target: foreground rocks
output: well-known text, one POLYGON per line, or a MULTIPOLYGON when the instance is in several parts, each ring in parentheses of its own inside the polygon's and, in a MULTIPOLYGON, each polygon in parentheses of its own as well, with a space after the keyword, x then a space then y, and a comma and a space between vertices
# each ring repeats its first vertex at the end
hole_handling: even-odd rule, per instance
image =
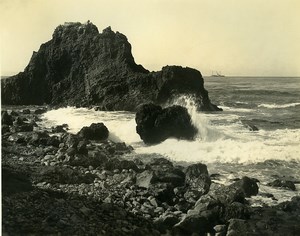
POLYGON ((140 65, 136 64, 131 52, 131 46, 125 35, 118 32, 113 32, 109 26, 99 34, 97 27, 88 21, 86 24, 76 23, 66 23, 57 27, 54 31, 51 40, 41 45, 38 52, 34 52, 28 65, 23 72, 9 78, 1 80, 2 104, 19 105, 37 105, 48 104, 58 106, 84 106, 97 105, 100 110, 122 110, 135 111, 140 104, 152 102, 157 103, 164 103, 180 94, 189 94, 193 96, 199 109, 206 111, 221 110, 210 102, 208 94, 203 85, 204 81, 200 72, 191 68, 184 68, 180 66, 166 66, 157 72, 150 72, 140 65))
MULTIPOLYGON (((114 143, 104 137, 99 140, 91 139, 84 135, 67 133, 65 128, 49 129, 34 126, 33 131, 17 131, 21 121, 28 123, 37 118, 34 111, 17 111, 2 113, 13 121, 2 125, 8 129, 2 135, 2 233, 11 235, 166 235, 236 235, 297 235, 300 231, 300 198, 296 197, 291 200, 272 207, 250 207, 248 200, 259 193, 258 180, 244 176, 227 186, 215 182, 211 179, 206 164, 198 163, 183 167, 161 157, 131 155, 131 158, 125 158, 132 153, 132 148, 123 143, 114 143)), ((104 127, 104 123, 98 127, 104 127)))
POLYGON ((145 143, 152 144, 161 142, 171 137, 181 139, 185 139, 192 140, 197 133, 197 129, 192 123, 191 118, 186 108, 179 106, 173 106, 165 108, 164 109, 160 106, 152 104, 144 104, 137 111, 135 119, 137 124, 136 129, 137 132, 145 143))

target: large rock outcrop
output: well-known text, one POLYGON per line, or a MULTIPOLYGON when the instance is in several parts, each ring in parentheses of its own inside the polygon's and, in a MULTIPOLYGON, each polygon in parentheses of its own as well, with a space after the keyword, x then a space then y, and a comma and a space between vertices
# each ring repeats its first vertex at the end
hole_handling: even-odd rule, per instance
POLYGON ((195 69, 176 66, 164 66, 160 72, 150 72, 140 65, 136 64, 131 52, 131 46, 125 35, 118 32, 113 32, 109 26, 99 34, 97 27, 89 22, 84 24, 78 23, 66 23, 57 27, 54 32, 51 40, 41 45, 38 52, 34 52, 28 65, 23 72, 1 81, 2 85, 2 104, 33 105, 48 104, 58 106, 72 105, 81 106, 95 105, 104 110, 125 110, 134 111, 140 104, 149 102, 162 103, 179 94, 189 94, 193 95, 198 105, 199 110, 210 111, 219 109, 210 102, 207 91, 203 88, 203 79, 201 73, 195 69))
POLYGON ((145 104, 139 107, 135 118, 137 126, 136 127, 136 131, 140 136, 144 143, 151 144, 155 144, 163 141, 171 137, 175 138, 182 139, 192 140, 198 132, 197 128, 192 124, 191 118, 186 108, 176 105, 169 107, 163 109, 162 107, 151 103, 149 104, 145 104))

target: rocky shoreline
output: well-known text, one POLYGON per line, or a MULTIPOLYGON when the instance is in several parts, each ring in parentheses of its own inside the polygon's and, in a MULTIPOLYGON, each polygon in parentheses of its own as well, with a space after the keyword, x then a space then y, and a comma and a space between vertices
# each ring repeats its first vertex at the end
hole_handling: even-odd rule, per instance
MULTIPOLYGON (((228 186, 219 184, 215 181, 216 175, 210 175, 205 163, 192 164, 188 166, 181 166, 162 157, 143 156, 130 159, 126 155, 135 151, 124 143, 115 143, 107 139, 108 134, 103 123, 84 128, 76 135, 68 133, 67 124, 46 129, 36 125, 45 109, 41 107, 33 109, 16 108, 11 111, 2 111, 2 234, 8 235, 175 235, 300 235, 300 197, 295 197, 288 202, 281 203, 276 206, 250 207, 248 199, 259 193, 258 180, 243 176, 228 186)), ((273 182, 273 187, 283 187, 294 190, 293 182, 273 182)))

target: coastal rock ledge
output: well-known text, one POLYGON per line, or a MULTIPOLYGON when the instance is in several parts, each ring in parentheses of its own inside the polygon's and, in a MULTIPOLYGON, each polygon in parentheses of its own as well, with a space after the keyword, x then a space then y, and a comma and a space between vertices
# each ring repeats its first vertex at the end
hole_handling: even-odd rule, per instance
POLYGON ((160 104, 164 103, 180 94, 189 94, 194 97, 199 110, 204 111, 215 111, 220 109, 211 103, 208 96, 208 92, 204 89, 202 76, 199 71, 191 68, 184 68, 180 66, 166 66, 157 72, 150 72, 141 65, 137 65, 131 52, 131 46, 125 35, 118 32, 113 32, 109 26, 100 33, 95 25, 88 21, 84 24, 78 23, 66 23, 57 27, 54 32, 51 40, 41 45, 38 52, 34 52, 29 63, 23 72, 1 81, 2 104, 9 105, 36 105, 47 104, 55 106, 64 106, 68 105, 85 107, 92 106, 97 106, 102 110, 119 110, 136 111, 138 105, 151 102, 160 104))

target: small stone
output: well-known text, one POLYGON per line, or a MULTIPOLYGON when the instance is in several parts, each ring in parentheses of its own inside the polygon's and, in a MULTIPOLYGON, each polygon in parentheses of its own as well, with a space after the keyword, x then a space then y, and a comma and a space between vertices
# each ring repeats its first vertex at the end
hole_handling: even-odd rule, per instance
POLYGON ((226 225, 216 225, 215 227, 214 225, 214 230, 217 232, 225 232, 226 230, 226 225))
POLYGON ((153 207, 158 207, 158 204, 155 198, 152 198, 148 201, 150 201, 151 205, 155 206, 153 207))
POLYGON ((19 161, 24 161, 24 159, 25 158, 21 157, 20 156, 19 161))
POLYGON ((155 213, 163 213, 164 211, 165 210, 161 207, 156 207, 154 210, 155 213))
POLYGON ((54 155, 47 155, 42 159, 45 161, 52 159, 56 158, 55 157, 54 155))
POLYGON ((94 168, 93 166, 89 166, 88 168, 91 172, 94 168))

